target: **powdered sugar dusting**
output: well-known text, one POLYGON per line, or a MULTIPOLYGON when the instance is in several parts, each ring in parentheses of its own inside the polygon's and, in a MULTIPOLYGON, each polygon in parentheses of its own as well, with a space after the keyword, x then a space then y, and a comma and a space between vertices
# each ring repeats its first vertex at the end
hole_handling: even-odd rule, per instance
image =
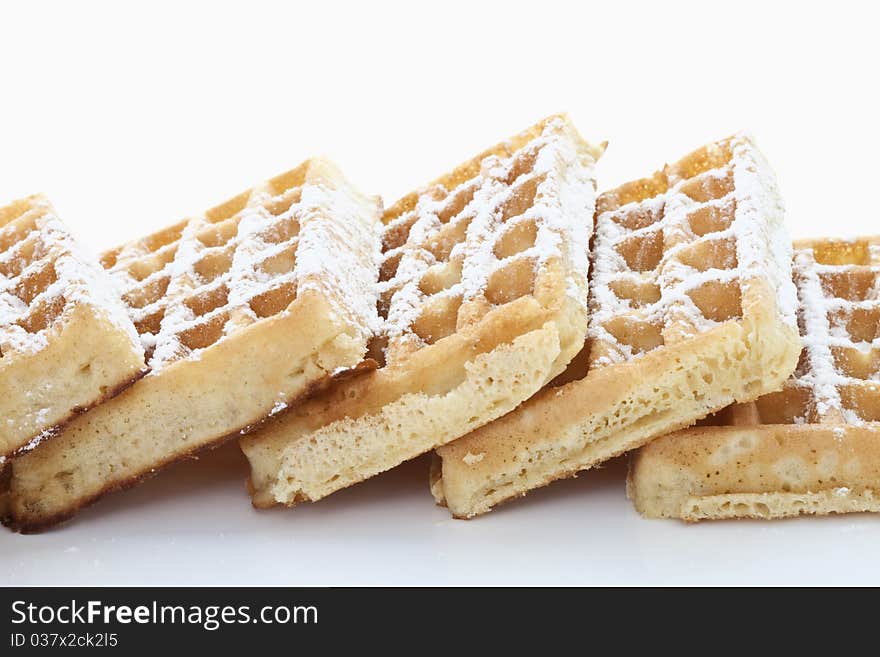
POLYGON ((140 329, 141 341, 151 354, 149 362, 153 375, 179 359, 198 359, 204 349, 267 316, 284 313, 296 297, 315 290, 326 301, 341 330, 364 342, 377 328, 375 281, 379 258, 379 202, 365 197, 349 186, 329 161, 311 160, 308 176, 296 185, 280 189, 272 182, 251 189, 238 211, 213 210, 166 231, 172 238, 150 249, 161 233, 122 248, 111 271, 125 285, 130 314, 140 329))
POLYGON ((385 251, 386 262, 399 259, 391 277, 379 284, 380 295, 387 300, 387 316, 383 330, 389 341, 388 354, 407 353, 426 344, 413 327, 429 306, 437 307, 448 301, 453 314, 458 309, 458 326, 474 323, 493 307, 490 286, 513 276, 505 273, 524 267, 536 277, 552 263, 560 263, 565 274, 565 293, 585 306, 588 266, 588 251, 595 201, 594 151, 583 143, 566 120, 559 117, 547 121, 540 133, 508 155, 489 155, 480 162, 478 172, 450 188, 438 183, 420 191, 412 209, 391 221, 386 228, 386 240, 408 229, 405 240, 385 251), (427 273, 434 272, 444 281, 441 289, 426 289, 424 282, 427 273), (521 246, 507 250, 498 247, 505 240, 518 240, 522 234, 521 246))
MULTIPOLYGON (((153 373, 158 371, 162 365, 179 357, 184 350, 180 343, 178 333, 193 324, 194 314, 190 308, 180 301, 193 289, 198 279, 194 267, 200 253, 204 250, 204 246, 197 238, 198 231, 205 227, 206 222, 200 219, 194 219, 185 229, 174 257, 163 271, 170 279, 166 293, 158 302, 164 306, 160 330, 154 334, 150 331, 145 335, 144 345, 152 345, 153 349, 149 364, 153 373)), ((143 315, 142 310, 135 315, 143 315)))
POLYGON ((593 365, 600 366, 631 360, 663 344, 701 334, 728 319, 737 317, 697 303, 702 289, 715 298, 733 286, 744 292, 754 279, 766 281, 776 293, 776 309, 782 321, 795 326, 796 292, 790 276, 791 242, 783 225, 784 210, 772 172, 748 136, 738 135, 730 140, 705 147, 700 157, 711 165, 694 174, 690 163, 673 165, 640 185, 645 198, 626 202, 635 187, 607 193, 608 208, 599 214, 593 250, 590 333, 594 340, 593 365))
POLYGON ((783 223, 785 211, 784 204, 777 188, 775 176, 763 155, 754 145, 750 136, 742 135, 733 142, 733 158, 734 196, 736 203, 736 217, 732 226, 736 236, 738 261, 745 278, 759 276, 766 279, 776 292, 776 305, 782 319, 792 327, 796 327, 797 293, 791 276, 792 246, 791 239, 783 223))
POLYGON ((303 189, 300 240, 297 256, 295 276, 299 283, 299 293, 312 289, 319 291, 329 299, 335 312, 365 341, 381 329, 376 310, 378 269, 381 253, 380 242, 381 222, 364 220, 364 200, 353 188, 331 189, 324 185, 309 185, 303 189))
POLYGON ((880 337, 876 328, 880 320, 880 254, 875 243, 839 240, 803 246, 796 251, 794 261, 800 304, 799 312, 804 351, 801 365, 787 385, 807 391, 810 421, 826 424, 860 424, 873 419, 880 390, 880 374, 877 357, 880 352, 880 337), (817 254, 817 248, 834 252, 837 257, 826 263, 817 254), (867 261, 862 261, 860 246, 868 254, 867 261))
MULTIPOLYGON (((56 216, 50 203, 44 197, 29 198, 29 209, 13 222, 21 230, 22 238, 0 256, 0 261, 7 264, 1 269, 15 275, 0 274, 0 352, 7 356, 17 353, 37 353, 49 344, 49 333, 78 305, 88 305, 111 322, 119 332, 128 336, 136 349, 140 349, 137 335, 122 303, 114 283, 99 264, 96 257, 85 250, 56 216), (44 315, 48 321, 38 322, 39 330, 34 331, 31 320, 38 314, 44 315), (45 287, 35 286, 32 281, 42 280, 45 287), (25 295, 34 295, 26 301, 21 297, 25 295)), ((9 225, 6 230, 16 228, 9 225)))
POLYGON ((274 416, 284 411, 288 406, 287 402, 280 401, 276 401, 269 413, 270 417, 274 416))
MULTIPOLYGON (((27 452, 34 449, 47 439, 52 437, 58 433, 59 429, 52 427, 45 429, 30 439, 27 444, 20 448, 19 452, 27 452)), ((47 411, 49 409, 43 409, 47 411)))
POLYGON ((821 285, 812 251, 808 250, 800 250, 795 256, 795 274, 797 278, 801 303, 802 342, 806 352, 808 365, 807 370, 795 379, 794 384, 809 387, 817 413, 821 416, 827 415, 831 410, 841 408, 841 400, 836 385, 841 379, 836 373, 831 348, 831 333, 821 285))

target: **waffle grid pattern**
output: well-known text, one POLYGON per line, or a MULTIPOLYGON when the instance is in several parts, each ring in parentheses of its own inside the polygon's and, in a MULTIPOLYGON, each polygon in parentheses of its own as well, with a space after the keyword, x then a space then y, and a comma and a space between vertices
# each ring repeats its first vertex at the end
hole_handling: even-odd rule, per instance
POLYGON ((39 333, 52 324, 62 312, 65 305, 64 297, 50 294, 49 289, 57 280, 52 241, 37 220, 42 214, 40 206, 29 203, 19 208, 23 213, 7 223, 0 231, 0 304, 3 320, 0 324, 0 355, 6 355, 30 341, 34 341, 39 333))
POLYGON ((794 424, 813 423, 829 425, 857 424, 880 420, 880 288, 880 243, 871 240, 817 242, 801 246, 795 252, 794 271, 800 299, 799 322, 804 345, 798 368, 783 390, 763 397, 751 408, 747 405, 734 408, 734 423, 794 424))
MULTIPOLYGON (((562 269, 563 245, 570 239, 579 254, 573 254, 579 270, 569 276, 587 277, 587 246, 560 218, 560 200, 552 194, 559 186, 555 166, 559 149, 572 146, 555 135, 562 126, 561 120, 549 121, 542 134, 507 157, 492 155, 482 160, 479 170, 453 185, 435 184, 420 192, 410 207, 388 221, 383 237, 379 311, 384 321, 383 361, 399 361, 408 354, 476 324, 492 310, 532 294, 541 303, 552 303, 556 282, 567 274, 562 269)), ((576 284, 567 280, 577 299, 584 302, 576 284)))
POLYGON ((752 402, 732 405, 691 428, 662 437, 643 448, 632 461, 627 491, 639 512, 649 517, 679 517, 689 521, 725 518, 779 518, 799 515, 879 511, 880 460, 877 436, 880 414, 880 361, 877 342, 880 331, 880 238, 803 240, 795 243, 792 275, 798 294, 797 318, 803 345, 796 369, 778 391, 763 395, 752 402))
POLYGON ((149 355, 149 363, 153 372, 178 359, 188 357, 241 328, 284 311, 297 296, 296 259, 300 226, 299 216, 303 179, 301 168, 244 193, 199 217, 183 222, 105 255, 103 263, 123 288, 123 298, 149 355))
POLYGON ((675 344, 708 330, 714 325, 742 317, 741 296, 742 273, 738 262, 732 150, 731 139, 711 145, 677 165, 600 198, 594 252, 593 295, 591 305, 591 366, 598 367, 626 361, 666 344, 675 344))
POLYGON ((81 252, 66 227, 57 219, 51 205, 43 196, 32 196, 0 209, 0 358, 36 352, 49 345, 47 333, 76 304, 84 303, 97 307, 123 331, 131 332, 130 324, 122 312, 118 299, 91 256, 81 252))
POLYGON ((512 413, 439 450, 431 483, 434 496, 458 517, 472 517, 532 489, 592 467, 740 400, 750 400, 779 387, 795 368, 800 345, 796 331, 797 294, 791 275, 792 244, 782 225, 783 209, 772 170, 747 135, 737 135, 702 147, 650 177, 628 182, 599 196, 592 253, 588 341, 585 348, 563 375, 512 413))

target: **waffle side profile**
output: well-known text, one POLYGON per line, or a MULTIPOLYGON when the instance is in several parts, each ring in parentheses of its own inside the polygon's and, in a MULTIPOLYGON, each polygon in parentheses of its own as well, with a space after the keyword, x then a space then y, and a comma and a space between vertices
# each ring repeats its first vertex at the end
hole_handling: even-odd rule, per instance
POLYGON ((748 136, 737 136, 705 146, 650 177, 625 184, 598 197, 590 282, 590 330, 584 349, 564 374, 514 412, 437 451, 431 474, 431 492, 457 517, 471 517, 488 511, 495 505, 563 477, 572 476, 661 435, 689 425, 735 401, 748 401, 779 387, 796 367, 800 344, 795 324, 796 294, 790 277, 791 243, 783 228, 783 209, 771 170, 748 136))
POLYGON ((795 243, 794 277, 799 291, 799 323, 804 345, 797 370, 782 388, 751 403, 734 405, 708 419, 705 425, 681 431, 653 442, 633 457, 628 482, 628 495, 644 516, 680 518, 689 521, 731 518, 775 518, 799 515, 873 511, 880 512, 880 237, 851 240, 810 240, 795 243))
POLYGON ((96 258, 83 250, 59 219, 46 197, 35 195, 0 208, 0 419, 0 461, 33 448, 54 435, 74 416, 109 398, 145 374, 144 350, 111 280, 96 258))
POLYGON ((200 215, 104 254, 103 264, 123 290, 123 298, 148 354, 149 374, 120 395, 73 421, 52 441, 13 462, 6 510, 7 524, 26 532, 63 520, 108 491, 133 484, 163 466, 249 429, 324 383, 335 373, 359 364, 377 324, 375 284, 378 276, 381 201, 357 193, 330 162, 315 158, 200 215))
POLYGON ((594 164, 602 149, 584 142, 566 116, 553 116, 472 159, 432 183, 400 200, 385 213, 379 307, 385 328, 370 350, 379 368, 342 384, 274 419, 259 432, 242 439, 242 447, 251 464, 250 488, 257 507, 314 501, 416 457, 510 411, 561 372, 583 344, 587 326, 586 294, 589 244, 595 200, 594 164))

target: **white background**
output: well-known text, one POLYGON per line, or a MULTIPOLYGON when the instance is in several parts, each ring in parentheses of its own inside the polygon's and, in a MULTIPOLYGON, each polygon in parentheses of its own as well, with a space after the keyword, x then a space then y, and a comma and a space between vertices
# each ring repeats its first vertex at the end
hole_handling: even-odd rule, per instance
MULTIPOLYGON (((485 147, 553 112, 569 111, 586 139, 610 141, 599 170, 601 188, 640 176, 708 141, 745 128, 753 133, 776 170, 787 202, 790 230, 795 236, 877 233, 874 198, 880 137, 876 70, 880 53, 871 6, 846 3, 564 3, 542 0, 534 2, 352 3, 142 3, 140 10, 117 3, 8 3, 0 5, 0 203, 41 190, 50 195, 64 220, 96 251, 137 236, 214 204, 316 153, 328 155, 364 190, 382 194, 388 203, 485 147)), ((473 522, 453 521, 430 501, 422 460, 306 508, 258 513, 251 509, 242 484, 247 470, 233 445, 198 462, 177 466, 137 489, 108 498, 58 530, 35 537, 0 533, 0 584, 179 583, 348 584, 367 583, 880 583, 876 554, 880 531, 876 517, 856 516, 763 523, 733 522, 697 525, 639 519, 623 496, 624 463, 552 486, 473 522)))

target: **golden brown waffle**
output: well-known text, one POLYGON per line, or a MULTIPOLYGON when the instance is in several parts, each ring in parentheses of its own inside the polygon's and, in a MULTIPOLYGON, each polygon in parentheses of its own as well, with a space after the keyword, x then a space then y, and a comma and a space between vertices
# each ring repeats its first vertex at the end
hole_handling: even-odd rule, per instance
POLYGON ((554 116, 472 159, 430 185, 401 199, 385 213, 379 309, 385 320, 382 338, 371 349, 381 366, 378 370, 347 382, 273 420, 259 432, 241 441, 250 463, 253 500, 256 506, 314 501, 433 449, 513 409, 560 372, 579 350, 585 337, 588 248, 595 200, 594 163, 601 150, 585 143, 565 116, 554 116))
POLYGON ((798 369, 779 391, 765 395, 753 403, 735 405, 712 417, 702 426, 679 432, 653 442, 634 457, 627 491, 641 513, 650 517, 678 517, 691 521, 716 518, 774 518, 808 513, 817 514, 880 510, 880 287, 880 237, 853 240, 812 240, 795 243, 794 277, 799 291, 799 322, 804 345, 798 369))
POLYGON ((15 453, 29 450, 53 434, 72 417, 118 392, 145 373, 144 352, 110 278, 94 257, 83 251, 60 220, 46 197, 32 196, 0 208, 0 464, 15 453))
POLYGON ((748 400, 779 387, 795 366, 800 345, 795 325, 795 291, 790 278, 791 245, 782 225, 783 211, 772 172, 748 137, 736 136, 701 148, 649 178, 634 181, 599 196, 590 283, 590 332, 585 348, 560 378, 512 413, 437 451, 431 476, 432 494, 458 517, 470 517, 490 510, 495 504, 597 464, 696 420, 737 400, 748 400))
POLYGON ((378 275, 381 202, 357 193, 330 162, 313 159, 204 213, 105 254, 103 264, 124 288, 124 299, 147 350, 151 372, 124 393, 72 422, 58 438, 13 463, 7 516, 11 525, 29 531, 58 521, 108 491, 131 484, 164 465, 250 428, 328 379, 335 372, 358 364, 377 322, 375 283, 378 275))

